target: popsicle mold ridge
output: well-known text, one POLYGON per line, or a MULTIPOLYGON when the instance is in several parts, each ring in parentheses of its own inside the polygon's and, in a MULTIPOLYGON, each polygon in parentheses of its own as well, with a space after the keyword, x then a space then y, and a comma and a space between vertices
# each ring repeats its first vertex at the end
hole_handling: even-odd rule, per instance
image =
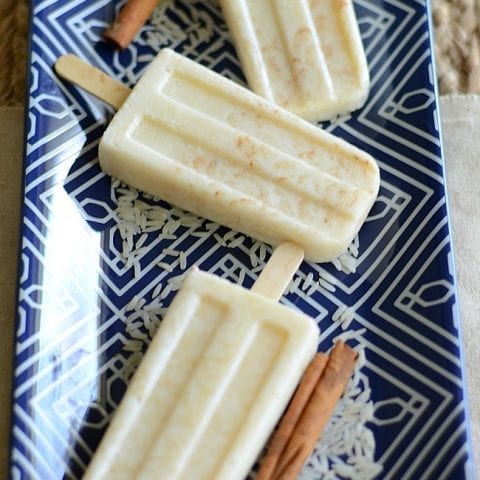
POLYGON ((275 246, 287 241, 296 243, 303 247, 306 259, 319 262, 331 260, 346 250, 363 223, 376 198, 379 186, 379 169, 373 158, 363 151, 299 118, 210 70, 165 48, 154 60, 113 119, 100 142, 99 159, 103 171, 139 189, 159 197, 191 212, 218 222, 275 246))
POLYGON ((162 478, 173 480, 244 480, 285 408, 307 365, 316 351, 319 333, 316 323, 309 317, 215 276, 193 268, 186 276, 182 287, 174 299, 128 388, 85 476, 84 480, 103 479, 124 480, 162 478))
POLYGON ((352 0, 219 0, 249 86, 257 93, 286 109, 310 121, 327 120, 362 107, 368 96, 370 84, 368 66, 352 0))

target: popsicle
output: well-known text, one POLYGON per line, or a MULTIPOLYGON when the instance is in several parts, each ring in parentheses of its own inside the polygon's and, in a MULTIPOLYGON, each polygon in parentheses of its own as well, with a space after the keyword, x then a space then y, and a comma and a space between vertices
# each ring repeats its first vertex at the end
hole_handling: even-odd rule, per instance
POLYGON ((55 67, 59 74, 104 99, 109 94, 111 103, 120 108, 105 132, 99 146, 99 162, 105 172, 139 189, 159 197, 193 213, 213 220, 275 246, 290 240, 303 248, 307 259, 319 262, 332 260, 346 250, 363 223, 377 195, 379 184, 379 169, 373 158, 365 152, 299 118, 216 73, 168 49, 164 49, 158 54, 131 93, 118 82, 108 83, 108 77, 87 67, 72 56, 61 57, 55 67))
POLYGON ((301 248, 286 244, 277 249, 252 289, 248 290, 195 268, 188 273, 181 289, 173 301, 130 384, 85 475, 83 480, 145 480, 154 478, 174 480, 243 480, 250 470, 292 395, 308 363, 316 352, 319 332, 315 322, 303 314, 275 303, 286 284, 277 281, 275 277, 288 281, 301 260, 301 248))
POLYGON ((257 93, 305 119, 313 121, 326 120, 361 107, 367 99, 369 88, 369 72, 352 0, 219 0, 230 31, 249 86, 257 93))

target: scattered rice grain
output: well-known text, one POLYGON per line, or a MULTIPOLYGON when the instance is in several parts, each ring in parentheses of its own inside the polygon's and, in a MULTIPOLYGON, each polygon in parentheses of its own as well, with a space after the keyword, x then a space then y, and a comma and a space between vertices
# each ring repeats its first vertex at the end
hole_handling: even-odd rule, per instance
POLYGON ((313 280, 313 273, 311 272, 309 272, 306 277, 304 281, 302 286, 302 290, 305 291, 311 287, 313 280))
POLYGON ((163 304, 159 301, 159 297, 154 300, 155 303, 153 303, 149 304, 144 307, 144 311, 148 313, 149 317, 152 314, 158 314, 161 310, 163 308, 163 304))
POLYGON ((348 307, 342 313, 340 317, 341 325, 342 330, 346 330, 350 325, 352 322, 354 318, 354 312, 352 308, 348 307))
POLYGON ((140 262, 136 257, 133 262, 134 272, 134 277, 136 278, 140 278, 142 268, 140 262))
POLYGON ((143 342, 139 340, 133 339, 129 339, 123 346, 123 350, 133 352, 141 351, 142 350, 143 342))
POLYGON ((242 235, 232 240, 228 245, 229 248, 235 248, 239 246, 244 243, 245 237, 242 235))
POLYGON ((143 231, 146 233, 151 233, 159 231, 162 227, 162 225, 151 225, 150 222, 146 222, 148 223, 146 227, 145 227, 143 231))
POLYGON ((259 258, 258 258, 256 253, 257 251, 260 247, 260 242, 256 241, 255 241, 249 251, 249 257, 251 265, 255 268, 259 265, 259 258))
POLYGON ((328 282, 332 284, 335 284, 337 280, 334 276, 325 270, 324 269, 320 269, 319 272, 319 276, 328 282))
POLYGON ((333 313, 332 318, 333 321, 336 321, 340 319, 342 314, 346 309, 347 308, 345 305, 341 305, 341 306, 337 308, 337 310, 333 313))
MULTIPOLYGON (((355 351, 356 349, 358 355, 356 363, 356 368, 359 369, 364 366, 366 362, 366 358, 364 349, 362 348, 355 348, 355 351)), ((363 333, 362 334, 367 330, 365 329, 363 329, 363 333)))
POLYGON ((354 247, 351 245, 350 247, 349 245, 348 251, 351 255, 355 257, 355 258, 358 257, 359 252, 358 248, 354 247))
POLYGON ((159 283, 154 289, 152 293, 152 297, 155 298, 159 296, 163 287, 162 283, 159 283))
POLYGON ((317 286, 314 282, 310 287, 308 291, 307 292, 307 296, 312 296, 315 292, 317 290, 317 286))
POLYGON ((302 279, 298 276, 291 280, 291 281, 288 288, 288 293, 294 293, 298 290, 301 280, 302 279))
POLYGON ((168 215, 168 210, 162 208, 162 207, 157 206, 154 208, 150 208, 146 213, 147 218, 152 221, 165 221, 168 215))
POLYGON ((187 257, 185 253, 186 252, 181 251, 179 257, 180 269, 184 270, 187 266, 187 257))
POLYGON ((182 273, 182 274, 172 277, 167 280, 167 284, 172 286, 176 290, 178 290, 183 282, 185 275, 185 273, 182 273))
POLYGON ((139 257, 145 254, 150 251, 150 247, 142 247, 137 249, 135 249, 132 253, 136 256, 134 257, 139 257))
POLYGON ((127 311, 132 311, 141 309, 145 303, 144 299, 137 296, 134 296, 124 309, 127 311))
POLYGON ((339 259, 338 258, 334 258, 331 263, 333 264, 337 271, 341 271, 342 269, 342 265, 339 259))
POLYGON ((341 341, 340 340, 345 342, 351 340, 356 340, 366 333, 366 328, 364 328, 357 330, 353 330, 347 331, 341 334, 334 338, 334 342, 339 341, 341 341))
POLYGON ((336 291, 336 287, 332 285, 324 279, 323 278, 319 278, 318 282, 319 286, 324 288, 326 290, 333 293, 336 291))
POLYGON ((130 336, 135 339, 141 340, 145 340, 149 338, 148 337, 145 333, 138 329, 136 329, 130 332, 130 336))
POLYGON ((158 238, 161 240, 176 240, 177 238, 177 236, 172 234, 166 234, 162 231, 158 238))
POLYGON ((125 329, 125 330, 127 333, 131 333, 131 332, 139 329, 142 327, 142 323, 140 320, 137 322, 127 322, 125 329))
POLYGON ((190 235, 194 237, 201 238, 205 238, 210 236, 210 233, 208 232, 191 232, 190 235))
POLYGON ((339 256, 339 260, 342 266, 342 271, 343 271, 348 274, 353 273, 355 273, 357 268, 357 259, 346 252, 339 256))
POLYGON ((116 211, 117 215, 124 221, 135 221, 135 215, 134 211, 131 207, 130 204, 124 207, 118 207, 116 211))
POLYGON ((152 205, 149 204, 137 198, 134 202, 134 206, 143 211, 149 211, 151 208, 152 210, 152 205))
POLYGON ((350 466, 343 464, 337 463, 332 465, 333 470, 339 475, 343 477, 350 478, 354 475, 354 469, 350 466))
POLYGON ((260 246, 259 251, 259 259, 261 263, 265 262, 267 250, 266 245, 262 243, 260 246))
POLYGON ((172 291, 172 287, 173 288, 171 284, 168 284, 162 291, 160 295, 160 299, 162 299, 162 300, 168 297, 172 291))
POLYGON ((165 262, 157 262, 157 266, 168 272, 172 272, 173 271, 173 267, 169 264, 165 262))
POLYGON ((125 260, 130 255, 131 249, 129 249, 128 243, 124 240, 122 243, 122 256, 125 260))
POLYGON ((210 231, 213 230, 217 230, 220 226, 220 225, 214 222, 207 222, 205 225, 206 230, 210 231))
POLYGON ((233 239, 237 233, 237 232, 233 230, 229 230, 223 237, 223 240, 226 242, 233 239))
POLYGON ((180 255, 180 251, 170 248, 165 248, 162 250, 162 254, 168 256, 172 256, 176 257, 180 255))
POLYGON ((165 224, 163 230, 164 235, 171 235, 175 233, 177 229, 181 226, 181 220, 179 219, 175 220, 169 219, 165 224))
POLYGON ((137 198, 138 198, 138 191, 121 187, 116 189, 118 195, 119 192, 123 197, 125 197, 134 200, 137 198))
POLYGON ((258 265, 257 263, 257 266, 251 268, 251 272, 256 274, 261 272, 262 270, 263 272, 264 266, 262 265, 258 265))
POLYGON ((129 269, 133 267, 134 265, 134 256, 130 254, 129 255, 126 259, 126 268, 129 269))

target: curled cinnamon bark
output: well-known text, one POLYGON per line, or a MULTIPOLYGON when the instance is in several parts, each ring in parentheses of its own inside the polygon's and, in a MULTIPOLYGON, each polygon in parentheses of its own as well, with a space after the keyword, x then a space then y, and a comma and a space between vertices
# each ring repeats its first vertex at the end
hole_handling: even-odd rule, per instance
MULTIPOLYGON (((288 409, 277 431, 283 431, 281 441, 273 437, 271 450, 268 451, 257 478, 261 480, 292 480, 296 479, 306 461, 311 454, 338 401, 342 395, 353 372, 357 354, 353 349, 343 342, 337 342, 326 362, 319 378, 312 389, 305 404, 305 394, 302 399, 304 405, 299 415, 297 408, 293 414, 288 409), (288 430, 281 426, 285 422, 289 425, 288 430)), ((302 381, 298 391, 303 390, 302 381)), ((303 378, 306 382, 307 375, 303 378)), ((295 404, 293 399, 291 405, 295 404)))
POLYGON ((107 30, 104 35, 106 39, 120 49, 125 49, 132 41, 140 29, 146 22, 158 4, 158 0, 129 0, 125 6, 121 10, 118 16, 112 24, 107 30))

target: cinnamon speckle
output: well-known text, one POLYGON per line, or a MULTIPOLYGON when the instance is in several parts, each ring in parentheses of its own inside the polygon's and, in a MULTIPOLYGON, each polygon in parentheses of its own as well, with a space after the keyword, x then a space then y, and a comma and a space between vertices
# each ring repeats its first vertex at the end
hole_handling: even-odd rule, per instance
POLYGON ((299 36, 307 34, 311 34, 311 29, 307 27, 303 27, 299 29, 298 29, 296 33, 297 36, 299 36))
POLYGON ((301 159, 307 159, 311 160, 315 157, 316 151, 313 149, 310 150, 305 152, 302 152, 297 156, 301 159))
POLYGON ((204 165, 205 161, 205 159, 201 156, 197 156, 193 159, 192 163, 194 168, 199 169, 204 165))
POLYGON ((349 1, 351 0, 337 0, 336 5, 336 6, 338 9, 347 8, 349 5, 349 1))

